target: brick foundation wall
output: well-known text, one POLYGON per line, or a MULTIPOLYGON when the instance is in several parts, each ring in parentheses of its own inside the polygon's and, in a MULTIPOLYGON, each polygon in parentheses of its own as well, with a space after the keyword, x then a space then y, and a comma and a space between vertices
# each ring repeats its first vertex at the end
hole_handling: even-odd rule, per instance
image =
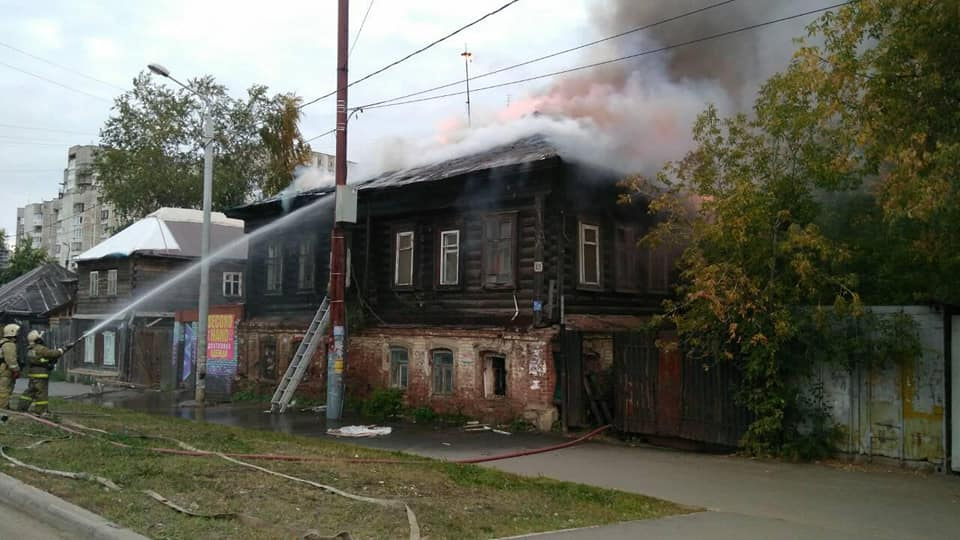
POLYGON ((346 378, 348 395, 362 399, 375 389, 390 387, 390 347, 402 347, 408 350, 408 385, 406 391, 406 404, 411 407, 428 406, 439 412, 464 414, 487 422, 502 422, 522 417, 549 429, 550 420, 556 413, 553 400, 556 377, 551 343, 557 333, 553 328, 522 333, 497 330, 479 330, 424 328, 373 328, 350 337, 346 378), (431 350, 448 349, 454 353, 454 392, 450 395, 437 395, 432 388, 431 350), (484 372, 487 354, 502 356, 506 361, 506 396, 489 396, 492 377, 484 372))
MULTIPOLYGON (((259 393, 272 394, 279 380, 284 374, 309 323, 301 324, 263 323, 255 320, 242 322, 238 330, 240 334, 237 371, 238 387, 242 389, 253 389, 259 393), (271 339, 275 345, 275 368, 273 377, 265 376, 262 364, 265 343, 271 339)), ((297 394, 317 399, 325 397, 326 352, 325 344, 321 344, 315 353, 309 368, 297 390, 297 394)))

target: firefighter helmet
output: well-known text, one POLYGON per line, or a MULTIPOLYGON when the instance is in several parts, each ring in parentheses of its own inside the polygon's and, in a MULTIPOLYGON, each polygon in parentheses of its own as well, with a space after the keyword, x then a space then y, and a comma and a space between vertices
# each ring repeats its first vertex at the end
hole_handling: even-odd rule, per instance
POLYGON ((29 344, 42 343, 43 341, 41 332, 37 330, 31 330, 27 336, 27 340, 29 344))
POLYGON ((3 329, 3 337, 8 338, 16 337, 20 330, 20 326, 16 324, 11 323, 4 326, 3 329))

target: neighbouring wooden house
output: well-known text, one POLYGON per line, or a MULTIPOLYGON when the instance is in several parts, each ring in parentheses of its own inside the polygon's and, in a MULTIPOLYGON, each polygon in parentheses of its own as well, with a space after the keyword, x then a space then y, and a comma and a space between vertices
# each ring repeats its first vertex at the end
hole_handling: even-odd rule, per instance
MULTIPOLYGON (((77 348, 77 357, 70 366, 70 375, 77 376, 113 378, 137 384, 175 386, 182 380, 179 373, 193 369, 180 364, 184 354, 176 354, 175 323, 178 312, 195 309, 198 301, 202 214, 199 210, 162 208, 128 227, 91 249, 77 256, 78 290, 74 319, 78 337, 89 333, 77 348)), ((217 258, 210 264, 210 297, 211 313, 215 313, 218 306, 242 305, 244 298, 244 278, 246 250, 242 223, 215 212, 212 217, 211 252, 217 258)))
MULTIPOLYGON (((636 242, 654 222, 644 201, 618 205, 618 173, 565 156, 544 137, 536 136, 441 163, 382 175, 359 184, 358 223, 351 228, 348 301, 353 304, 346 378, 350 397, 363 398, 378 388, 404 388, 407 404, 494 420, 525 418, 547 430, 563 411, 565 426, 585 425, 591 413, 604 422, 615 403, 619 378, 615 372, 616 334, 641 331, 668 293, 673 265, 669 251, 641 248, 636 242)), ((272 385, 284 371, 324 292, 333 197, 328 188, 299 194, 291 205, 304 214, 251 242, 247 318, 241 326, 241 368, 249 379, 272 385), (315 269, 308 292, 301 289, 304 266, 315 269), (265 324, 276 319, 275 330, 265 324)), ((249 233, 277 221, 283 210, 279 200, 270 200, 229 211, 229 216, 244 219, 249 233)), ((652 338, 643 338, 644 349, 631 348, 631 354, 656 354, 652 338)), ((324 371, 322 365, 315 365, 312 389, 320 391, 324 371)), ((323 352, 318 352, 315 364, 322 364, 323 352)))
POLYGON ((7 283, 0 287, 0 327, 9 323, 15 323, 21 326, 20 336, 22 344, 20 351, 25 351, 25 336, 31 330, 39 330, 44 333, 47 341, 55 346, 69 343, 73 338, 71 317, 75 304, 77 281, 77 275, 55 263, 46 263, 7 283))

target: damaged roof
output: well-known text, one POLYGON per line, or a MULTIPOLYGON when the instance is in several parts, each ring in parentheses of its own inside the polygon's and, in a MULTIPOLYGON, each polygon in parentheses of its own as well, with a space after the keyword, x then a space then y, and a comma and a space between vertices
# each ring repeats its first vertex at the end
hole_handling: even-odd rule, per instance
MULTIPOLYGON (((445 180, 483 171, 528 166, 545 161, 562 159, 559 150, 542 135, 532 135, 509 143, 466 155, 426 165, 389 172, 359 182, 353 185, 360 191, 396 188, 412 184, 445 180)), ((250 210, 273 205, 279 206, 285 197, 290 195, 280 194, 230 210, 226 214, 239 217, 248 214, 250 210)), ((298 192, 295 197, 299 203, 324 197, 334 192, 335 186, 324 186, 298 192)))
POLYGON ((76 274, 54 263, 47 263, 27 273, 0 287, 0 315, 25 316, 40 316, 45 315, 67 304, 72 301, 74 288, 71 283, 77 280, 76 274))

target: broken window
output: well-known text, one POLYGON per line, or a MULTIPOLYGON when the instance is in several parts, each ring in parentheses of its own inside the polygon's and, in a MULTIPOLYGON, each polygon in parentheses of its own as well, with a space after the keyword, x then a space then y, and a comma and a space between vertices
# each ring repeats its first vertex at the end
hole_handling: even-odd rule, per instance
POLYGON ((272 336, 266 336, 261 339, 260 346, 260 370, 262 379, 267 380, 275 380, 277 372, 276 355, 276 339, 272 336))
POLYGON ((282 247, 279 242, 272 242, 267 246, 266 267, 266 292, 269 293, 279 294, 282 290, 282 276, 283 270, 282 247))
POLYGON ((600 235, 598 226, 584 223, 580 223, 580 284, 587 285, 600 286, 600 235))
POLYGON ((483 378, 483 384, 484 396, 487 398, 493 398, 507 395, 507 377, 506 358, 501 355, 487 355, 484 357, 483 378))
POLYGON ((242 272, 223 272, 223 297, 238 297, 242 296, 242 272))
POLYGON ((637 245, 636 230, 629 226, 619 226, 616 230, 615 245, 616 267, 616 289, 627 291, 636 291, 639 281, 638 272, 639 268, 638 257, 639 250, 637 245))
POLYGON ((433 394, 452 394, 454 386, 453 382, 454 368, 452 351, 445 349, 432 350, 433 389, 433 394))
POLYGON ((404 231, 396 233, 395 250, 395 277, 394 284, 398 287, 408 287, 413 285, 413 257, 414 235, 413 231, 404 231))
POLYGON ((314 244, 312 238, 302 238, 299 244, 298 263, 298 289, 302 291, 311 291, 314 289, 315 275, 315 265, 314 244))
POLYGON ((457 285, 459 282, 459 252, 460 230, 448 230, 440 232, 440 269, 439 284, 443 286, 457 285))
POLYGON ((488 217, 484 223, 484 252, 483 256, 484 264, 485 286, 512 286, 514 282, 514 254, 516 250, 515 239, 515 216, 511 214, 488 217))
POLYGON ((118 269, 109 269, 107 277, 107 296, 117 296, 117 289, 118 269))
POLYGON ((407 349, 400 347, 390 347, 390 384, 391 388, 406 389, 408 384, 409 359, 407 349))
POLYGON ((89 297, 95 297, 99 296, 99 271, 90 271, 89 274, 89 297))

